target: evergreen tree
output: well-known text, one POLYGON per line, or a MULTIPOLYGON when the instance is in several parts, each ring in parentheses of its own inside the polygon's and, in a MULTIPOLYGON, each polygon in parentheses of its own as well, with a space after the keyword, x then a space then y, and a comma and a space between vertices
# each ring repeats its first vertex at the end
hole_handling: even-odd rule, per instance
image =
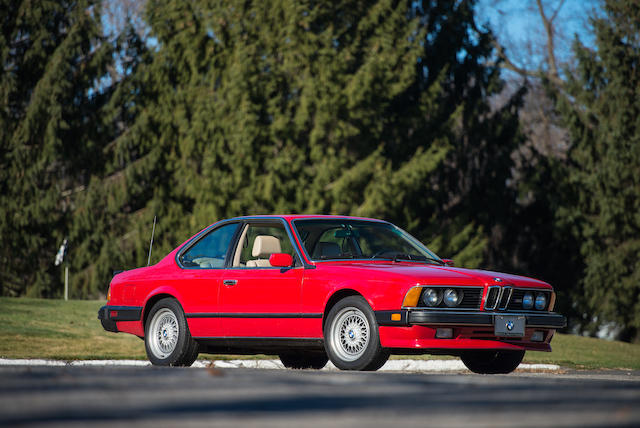
POLYGON ((351 201, 350 212, 360 215, 379 216, 403 225, 442 255, 455 258, 457 264, 468 267, 485 266, 491 249, 502 247, 501 229, 508 223, 515 204, 516 192, 506 186, 512 162, 510 156, 519 139, 517 111, 523 93, 518 92, 500 108, 494 111, 489 106, 489 98, 502 89, 498 65, 488 65, 493 54, 491 33, 476 29, 473 23, 474 1, 457 2, 437 1, 422 4, 413 11, 426 35, 418 55, 414 73, 408 76, 409 83, 382 114, 384 125, 379 134, 368 137, 380 144, 380 149, 343 177, 340 192, 349 195, 342 206, 345 210, 351 201))
POLYGON ((60 273, 53 265, 54 255, 67 232, 73 194, 83 190, 89 172, 95 167, 102 129, 99 112, 106 96, 100 89, 97 81, 103 74, 110 57, 109 45, 101 44, 99 8, 95 1, 29 1, 1 0, 0 56, 3 69, 0 78, 0 205, 3 214, 0 218, 0 281, 3 295, 51 295, 59 292, 60 273))
POLYGON ((513 145, 517 135, 517 97, 497 112, 490 109, 487 98, 501 88, 497 68, 487 64, 492 54, 490 34, 473 31, 473 1, 400 2, 391 0, 318 2, 312 1, 234 3, 202 0, 189 2, 149 1, 146 18, 158 45, 126 80, 124 93, 135 95, 120 112, 131 120, 122 134, 106 147, 106 168, 95 180, 77 230, 83 252, 95 255, 76 267, 84 272, 82 289, 95 294, 97 284, 107 285, 109 268, 129 268, 146 264, 148 240, 154 215, 159 216, 153 255, 154 262, 196 230, 218 219, 238 215, 276 213, 324 213, 369 215, 397 222, 462 264, 475 267, 483 260, 494 225, 508 216, 509 201, 516 196, 504 193, 513 145))
POLYGON ((582 283, 583 297, 575 299, 586 311, 586 322, 600 326, 607 322, 614 322, 623 329, 621 337, 627 340, 640 337, 640 203, 640 98, 637 93, 640 85, 640 7, 637 3, 617 0, 607 0, 604 4, 605 15, 592 20, 597 49, 592 50, 576 41, 574 48, 578 59, 578 69, 567 80, 568 97, 558 96, 558 107, 570 132, 573 145, 569 154, 571 163, 568 176, 569 198, 561 215, 562 220, 578 230, 585 267, 582 283))
POLYGON ((69 257, 73 274, 73 295, 83 297, 104 295, 112 270, 121 269, 127 260, 131 266, 140 266, 147 260, 140 257, 133 263, 131 257, 135 252, 129 247, 135 244, 136 254, 142 256, 145 245, 137 230, 128 229, 130 223, 127 219, 136 219, 140 216, 141 202, 145 200, 140 188, 149 193, 160 184, 156 181, 151 183, 133 172, 133 167, 125 171, 125 166, 140 164, 140 147, 132 147, 119 143, 132 133, 131 124, 143 115, 146 107, 144 101, 148 95, 146 89, 148 74, 141 71, 145 64, 150 61, 149 52, 144 41, 132 25, 127 25, 114 43, 114 56, 117 60, 117 71, 113 67, 109 94, 101 110, 101 116, 103 131, 101 135, 102 145, 93 150, 99 160, 94 165, 87 180, 86 190, 75 195, 73 212, 69 220, 69 241, 76 244, 70 248, 69 257))

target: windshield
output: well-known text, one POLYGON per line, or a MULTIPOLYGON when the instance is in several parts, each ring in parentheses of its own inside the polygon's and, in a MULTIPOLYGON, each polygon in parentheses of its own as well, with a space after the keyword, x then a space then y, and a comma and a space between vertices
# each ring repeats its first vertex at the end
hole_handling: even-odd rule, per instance
POLYGON ((388 223, 359 220, 337 219, 310 219, 308 220, 294 220, 294 225, 309 257, 314 260, 357 259, 381 259, 436 263, 443 264, 442 260, 418 241, 407 233, 388 223))

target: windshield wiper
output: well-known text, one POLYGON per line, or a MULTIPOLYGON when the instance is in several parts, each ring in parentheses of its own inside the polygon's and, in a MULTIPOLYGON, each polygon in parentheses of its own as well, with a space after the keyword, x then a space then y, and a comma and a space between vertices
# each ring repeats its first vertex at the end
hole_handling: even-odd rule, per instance
POLYGON ((400 253, 396 253, 393 258, 393 262, 396 262, 400 260, 418 261, 422 261, 433 262, 437 263, 440 265, 444 265, 444 262, 441 261, 436 259, 425 256, 400 253))
POLYGON ((342 255, 330 256, 323 255, 318 258, 321 260, 325 260, 330 259, 328 260, 339 259, 353 259, 356 257, 352 254, 340 254, 342 255))

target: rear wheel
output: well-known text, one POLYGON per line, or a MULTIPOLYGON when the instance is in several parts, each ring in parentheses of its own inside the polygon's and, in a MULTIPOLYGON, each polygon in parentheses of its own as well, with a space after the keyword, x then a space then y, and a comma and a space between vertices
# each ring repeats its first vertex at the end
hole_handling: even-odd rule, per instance
POLYGON ((461 358, 466 367, 473 372, 481 374, 505 374, 513 372, 521 362, 525 354, 525 351, 486 351, 469 351, 462 354, 461 358))
POLYGON ((330 359, 335 366, 343 370, 363 370, 374 371, 381 367, 387 360, 390 354, 380 344, 378 326, 373 312, 367 302, 360 296, 350 296, 341 300, 332 307, 328 314, 324 332, 325 342, 325 348, 330 359))
POLYGON ((152 364, 164 366, 191 366, 198 356, 198 343, 191 337, 183 310, 178 302, 172 298, 166 298, 160 300, 154 305, 149 313, 145 327, 145 346, 148 357, 152 364))
POLYGON ((298 352, 289 352, 278 355, 285 368, 298 369, 321 369, 328 363, 328 358, 325 352, 310 352, 300 351, 298 352))

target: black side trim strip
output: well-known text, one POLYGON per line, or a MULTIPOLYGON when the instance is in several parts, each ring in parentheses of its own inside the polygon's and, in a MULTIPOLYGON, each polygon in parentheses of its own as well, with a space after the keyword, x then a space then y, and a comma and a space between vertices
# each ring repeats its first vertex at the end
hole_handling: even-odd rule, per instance
POLYGON ((309 343, 324 344, 324 338, 289 337, 256 337, 234 336, 215 337, 209 336, 193 336, 194 339, 225 342, 226 341, 235 341, 233 342, 241 341, 255 343, 266 343, 271 344, 276 343, 288 343, 295 342, 302 343, 304 342, 309 343))
POLYGON ((208 352, 251 354, 270 352, 275 353, 289 351, 293 349, 320 351, 324 349, 324 340, 321 338, 301 338, 281 337, 277 338, 271 337, 194 337, 202 347, 208 352))
POLYGON ((134 306, 102 306, 98 312, 98 319, 106 321, 139 321, 141 318, 143 308, 134 306))
POLYGON ((322 318, 322 313, 189 313, 185 314, 186 318, 322 318))
POLYGON ((383 326, 408 326, 407 315, 408 310, 402 309, 404 310, 386 311, 375 311, 375 314, 378 325, 383 326), (400 314, 400 320, 392 320, 392 314, 400 314))

